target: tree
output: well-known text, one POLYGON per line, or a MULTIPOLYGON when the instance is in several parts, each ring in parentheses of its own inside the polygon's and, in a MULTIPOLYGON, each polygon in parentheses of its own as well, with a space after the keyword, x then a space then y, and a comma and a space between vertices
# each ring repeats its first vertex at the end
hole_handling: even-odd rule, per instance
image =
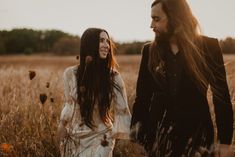
POLYGON ((52 51, 56 54, 64 55, 75 54, 79 54, 80 42, 79 38, 63 37, 65 38, 60 38, 53 46, 52 51))
POLYGON ((230 54, 235 54, 235 39, 231 38, 232 37, 228 37, 224 40, 221 40, 220 43, 223 53, 230 54))

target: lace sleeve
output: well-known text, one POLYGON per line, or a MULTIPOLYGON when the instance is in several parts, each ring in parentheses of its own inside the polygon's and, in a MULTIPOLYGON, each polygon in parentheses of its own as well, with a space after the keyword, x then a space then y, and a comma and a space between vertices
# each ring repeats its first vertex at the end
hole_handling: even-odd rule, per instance
POLYGON ((76 93, 75 89, 76 87, 75 76, 71 67, 70 67, 65 70, 63 75, 64 85, 64 97, 65 101, 64 106, 61 113, 60 120, 68 122, 72 117, 74 105, 76 101, 76 93))
POLYGON ((114 112, 113 137, 119 139, 129 139, 130 128, 131 116, 130 111, 128 105, 126 91, 124 83, 120 74, 119 74, 115 77, 115 81, 118 86, 119 86, 120 90, 114 89, 114 93, 115 95, 113 104, 114 106, 114 112))

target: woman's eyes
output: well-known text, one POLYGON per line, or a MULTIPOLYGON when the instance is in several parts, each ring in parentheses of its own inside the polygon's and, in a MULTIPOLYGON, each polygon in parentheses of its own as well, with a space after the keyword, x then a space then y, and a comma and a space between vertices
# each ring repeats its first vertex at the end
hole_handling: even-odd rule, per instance
POLYGON ((105 42, 110 43, 110 41, 109 40, 104 38, 100 38, 100 42, 105 42))

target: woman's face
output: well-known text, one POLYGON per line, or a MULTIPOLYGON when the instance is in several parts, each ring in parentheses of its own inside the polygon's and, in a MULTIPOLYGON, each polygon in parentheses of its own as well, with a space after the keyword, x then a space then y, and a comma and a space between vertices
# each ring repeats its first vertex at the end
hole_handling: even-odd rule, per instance
POLYGON ((99 55, 101 59, 106 59, 107 56, 110 51, 110 43, 108 35, 106 32, 102 32, 100 33, 99 48, 99 55))

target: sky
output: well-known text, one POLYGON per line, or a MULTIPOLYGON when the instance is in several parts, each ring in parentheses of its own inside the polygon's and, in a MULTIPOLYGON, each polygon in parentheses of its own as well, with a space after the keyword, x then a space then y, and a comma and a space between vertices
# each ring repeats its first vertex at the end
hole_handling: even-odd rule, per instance
MULTIPOLYGON (((88 27, 100 27, 106 29, 114 40, 120 42, 124 42, 152 40, 154 38, 154 34, 150 28, 151 16, 150 16, 152 0, 0 0, 0 30, 10 30, 14 28, 30 28, 39 30, 56 29, 75 35, 81 35, 88 27)), ((187 0, 191 8, 193 13, 197 18, 200 24, 203 34, 221 39, 228 37, 235 37, 235 0, 187 0)))

